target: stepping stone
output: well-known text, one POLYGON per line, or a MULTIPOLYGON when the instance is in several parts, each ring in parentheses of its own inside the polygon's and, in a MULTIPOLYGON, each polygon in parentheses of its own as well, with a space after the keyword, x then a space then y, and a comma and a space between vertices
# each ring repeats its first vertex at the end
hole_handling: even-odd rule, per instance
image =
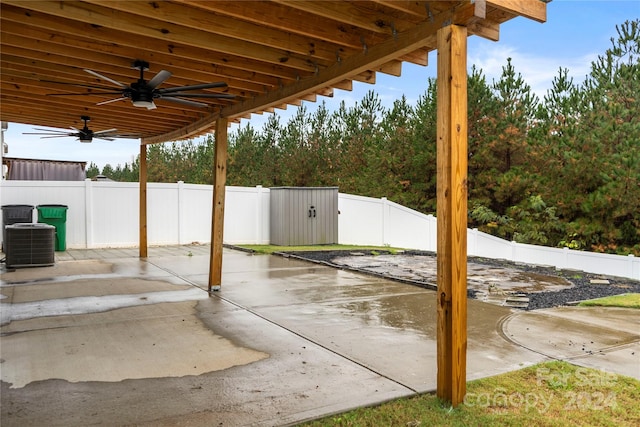
POLYGON ((504 306, 506 306, 516 308, 527 308, 529 304, 527 300, 527 302, 521 302, 505 301, 504 306))
POLYGON ((529 298, 527 297, 507 297, 506 300, 506 302, 520 302, 524 303, 524 302, 528 303, 529 302, 529 298))

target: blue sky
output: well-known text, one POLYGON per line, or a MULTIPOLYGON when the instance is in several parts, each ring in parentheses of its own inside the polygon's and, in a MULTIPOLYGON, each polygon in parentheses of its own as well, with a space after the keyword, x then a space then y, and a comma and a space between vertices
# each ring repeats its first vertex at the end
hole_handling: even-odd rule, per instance
MULTIPOLYGON (((516 18, 502 25, 500 32, 500 41, 493 42, 473 36, 468 41, 468 65, 481 69, 489 82, 499 77, 509 56, 516 70, 540 97, 544 95, 560 67, 568 69, 575 82, 581 82, 589 72, 591 63, 611 45, 610 39, 616 35, 615 27, 625 21, 640 18, 640 0, 555 0, 548 4, 547 22, 543 24, 523 18, 516 18)), ((108 163, 114 167, 119 164, 129 163, 140 153, 138 140, 95 141, 90 144, 82 144, 72 138, 48 139, 42 139, 21 133, 33 131, 33 127, 9 123, 3 141, 9 146, 7 155, 11 157, 94 162, 101 168, 108 163)), ((329 109, 335 108, 343 101, 349 106, 361 100, 368 90, 373 90, 378 94, 384 105, 389 106, 404 94, 412 105, 426 89, 428 78, 436 76, 436 54, 431 52, 428 67, 404 64, 401 78, 378 74, 376 85, 355 82, 352 91, 335 90, 333 98, 318 97, 318 103, 304 103, 309 111, 313 111, 324 99, 329 109)), ((242 127, 248 123, 259 129, 267 119, 267 115, 254 115, 251 120, 242 120, 242 127)), ((296 110, 291 107, 287 110, 275 110, 283 124, 296 110)), ((237 125, 229 130, 236 131, 237 125)))

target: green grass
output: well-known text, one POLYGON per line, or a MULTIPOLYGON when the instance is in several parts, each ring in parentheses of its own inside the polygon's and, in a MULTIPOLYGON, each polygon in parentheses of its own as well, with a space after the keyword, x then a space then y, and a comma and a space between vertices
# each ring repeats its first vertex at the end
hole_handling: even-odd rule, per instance
POLYGON ((384 246, 366 246, 344 245, 329 245, 297 246, 258 245, 237 245, 239 247, 263 254, 271 254, 275 252, 308 251, 352 250, 353 251, 368 252, 373 255, 377 255, 384 251, 395 254, 401 251, 403 249, 384 246))
POLYGON ((640 293, 626 293, 628 294, 623 294, 579 302, 579 306, 592 306, 615 307, 633 308, 640 309, 640 293))
POLYGON ((525 426, 529 427, 546 426, 640 426, 640 381, 632 378, 576 366, 565 362, 553 361, 493 377, 468 382, 465 402, 453 410, 432 394, 397 400, 369 408, 361 408, 301 425, 314 427, 333 426, 525 426))

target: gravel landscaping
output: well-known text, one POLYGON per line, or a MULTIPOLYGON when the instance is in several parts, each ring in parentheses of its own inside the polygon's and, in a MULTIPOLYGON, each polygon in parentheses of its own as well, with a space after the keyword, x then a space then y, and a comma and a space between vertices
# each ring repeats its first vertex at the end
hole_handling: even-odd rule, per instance
MULTIPOLYGON (((640 281, 620 277, 608 276, 577 271, 560 270, 550 267, 519 264, 503 260, 469 257, 469 271, 473 265, 476 271, 486 269, 499 275, 500 271, 520 271, 527 281, 532 277, 541 277, 542 286, 537 286, 535 291, 529 291, 525 288, 502 292, 503 301, 511 295, 521 303, 510 306, 526 310, 532 310, 567 305, 574 305, 583 300, 628 293, 640 293, 640 281), (559 286, 556 284, 566 282, 566 286, 559 286)), ((410 251, 394 254, 384 251, 329 250, 330 251, 303 251, 280 253, 285 256, 290 256, 343 269, 352 270, 400 281, 431 289, 435 289, 435 254, 430 252, 410 251), (408 259, 410 259, 412 268, 399 275, 397 266, 408 259), (375 256, 379 262, 358 263, 358 258, 375 256), (422 264, 429 267, 420 271, 414 266, 422 264), (386 264, 390 268, 383 268, 386 264)), ((492 291, 490 282, 483 291, 481 284, 473 286, 469 282, 468 297, 485 300, 492 291)))

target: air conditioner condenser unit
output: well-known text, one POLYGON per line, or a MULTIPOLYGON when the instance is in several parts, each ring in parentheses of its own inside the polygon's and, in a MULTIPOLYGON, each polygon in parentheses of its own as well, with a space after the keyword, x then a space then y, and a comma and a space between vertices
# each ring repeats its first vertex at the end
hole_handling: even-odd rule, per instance
POLYGON ((49 266, 55 264, 55 254, 54 250, 55 242, 55 227, 51 225, 40 223, 18 223, 5 226, 5 240, 3 244, 6 257, 6 268, 49 266))

